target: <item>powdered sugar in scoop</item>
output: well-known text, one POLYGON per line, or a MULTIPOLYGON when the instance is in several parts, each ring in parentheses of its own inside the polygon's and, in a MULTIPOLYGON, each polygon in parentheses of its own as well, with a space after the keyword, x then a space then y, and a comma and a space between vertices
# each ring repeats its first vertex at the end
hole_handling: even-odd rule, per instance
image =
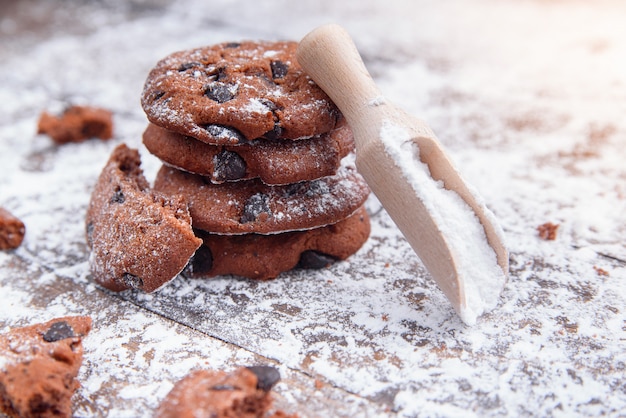
POLYGON ((467 325, 474 325, 478 316, 495 308, 507 277, 498 264, 495 252, 489 245, 482 225, 474 212, 456 192, 446 189, 441 181, 435 181, 431 176, 428 166, 419 159, 419 148, 406 129, 385 119, 380 130, 380 138, 389 154, 394 158, 404 177, 428 210, 450 249, 458 274, 458 280, 461 286, 461 298, 458 314, 467 325))

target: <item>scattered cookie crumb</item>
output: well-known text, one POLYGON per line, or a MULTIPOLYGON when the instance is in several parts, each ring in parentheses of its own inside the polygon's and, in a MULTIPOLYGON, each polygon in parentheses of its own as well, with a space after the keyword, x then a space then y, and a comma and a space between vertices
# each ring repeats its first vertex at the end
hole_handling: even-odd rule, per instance
POLYGON ((537 227, 537 230, 541 239, 548 240, 555 240, 557 235, 557 231, 560 225, 551 223, 552 222, 547 222, 537 227))
POLYGON ((593 266, 593 267, 596 272, 598 276, 602 276, 607 277, 609 276, 609 272, 599 267, 595 266, 593 266))
POLYGON ((314 385, 316 390, 320 390, 324 387, 324 383, 321 381, 317 379, 316 379, 314 383, 314 385))
POLYGON ((22 221, 6 210, 0 207, 0 250, 14 249, 20 246, 23 240, 25 233, 25 227, 22 221))
POLYGON ((0 336, 0 415, 5 414, 9 417, 29 418, 34 417, 72 417, 71 397, 80 385, 76 378, 83 359, 82 338, 87 335, 91 328, 91 318, 83 316, 55 318, 48 322, 14 329, 0 336))
POLYGON ((56 144, 63 144, 73 142, 82 142, 87 139, 94 138, 105 140, 111 139, 113 135, 113 123, 112 112, 102 108, 75 105, 67 108, 59 118, 44 111, 41 115, 38 124, 38 134, 47 134, 56 144))

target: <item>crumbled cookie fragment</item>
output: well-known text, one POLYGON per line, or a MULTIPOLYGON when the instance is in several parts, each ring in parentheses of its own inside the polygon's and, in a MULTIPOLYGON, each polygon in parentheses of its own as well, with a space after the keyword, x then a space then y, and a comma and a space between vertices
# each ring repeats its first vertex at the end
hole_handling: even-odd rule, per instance
POLYGON ((14 249, 20 246, 23 240, 25 233, 25 227, 22 221, 3 208, 0 207, 0 250, 14 249))
POLYGON ((560 225, 551 223, 552 222, 548 222, 536 227, 540 238, 546 240, 555 240, 557 236, 557 231, 560 225))
POLYGON ((167 198, 151 190, 140 167, 141 162, 138 151, 121 144, 115 149, 101 174, 92 194, 86 218, 87 243, 91 249, 90 264, 93 280, 114 292, 134 288, 149 292, 157 290, 181 272, 202 241, 194 235, 186 202, 180 195, 167 198))
POLYGON ((48 322, 14 329, 0 336, 0 412, 10 417, 32 418, 37 417, 70 417, 72 413, 71 397, 80 385, 76 379, 83 357, 82 338, 88 334, 91 328, 91 318, 84 316, 58 318, 48 322))
POLYGON ((41 115, 38 124, 38 134, 47 134, 56 144, 63 144, 73 142, 80 142, 92 138, 98 138, 104 140, 112 139, 113 133, 113 122, 112 113, 108 110, 100 108, 87 106, 75 106, 68 107, 59 118, 44 111, 41 115))
MULTIPOLYGON (((170 418, 203 417, 226 418, 232 417, 249 418, 261 418, 267 416, 272 404, 271 388, 281 379, 278 370, 270 366, 240 367, 229 374, 223 371, 198 370, 191 373, 177 383, 157 409, 154 418, 170 418)), ((289 415, 281 411, 276 411, 271 416, 275 417, 296 418, 296 415, 289 415)))

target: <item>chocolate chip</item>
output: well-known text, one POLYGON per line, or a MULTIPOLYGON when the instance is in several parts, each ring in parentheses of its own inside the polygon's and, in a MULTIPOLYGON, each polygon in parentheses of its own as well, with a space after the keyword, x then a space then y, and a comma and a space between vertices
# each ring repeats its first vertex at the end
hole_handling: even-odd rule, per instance
POLYGON ((211 270, 213 266, 213 258, 212 253, 209 247, 204 246, 200 246, 191 259, 187 268, 192 275, 197 275, 202 276, 208 274, 211 270))
POLYGON ((163 91, 158 90, 154 92, 153 92, 151 96, 151 101, 156 101, 163 97, 166 93, 163 91))
POLYGON ((246 368, 256 375, 257 379, 257 388, 261 390, 266 392, 270 391, 275 384, 280 380, 280 375, 279 370, 275 368, 270 366, 251 366, 246 368))
POLYGON ((229 181, 241 179, 246 173, 246 163, 240 155, 231 151, 225 150, 214 157, 215 172, 214 176, 217 181, 229 181))
POLYGON ((298 195, 305 194, 308 189, 307 183, 305 182, 297 182, 299 183, 294 183, 286 185, 283 192, 283 196, 288 198, 291 197, 298 195))
POLYGON ((182 72, 191 69, 191 68, 200 67, 202 66, 202 64, 198 62, 188 62, 180 65, 180 66, 178 69, 179 72, 182 72))
POLYGON ((271 215, 271 211, 269 207, 269 197, 262 193, 258 193, 248 198, 245 204, 243 214, 240 220, 241 223, 245 223, 252 222, 256 220, 264 214, 271 215))
POLYGON ((288 70, 288 64, 285 63, 277 60, 278 61, 272 61, 270 64, 271 69, 272 73, 272 77, 275 79, 278 78, 282 78, 287 74, 288 70))
POLYGON ((232 128, 219 125, 205 125, 204 128, 211 136, 222 143, 226 140, 230 143, 234 144, 247 142, 245 137, 240 133, 236 130, 232 128))
POLYGON ((123 193, 119 187, 117 187, 113 195, 110 200, 110 203, 117 203, 121 204, 125 202, 125 197, 123 193))
POLYGON ((125 286, 135 289, 139 289, 143 288, 143 280, 139 277, 129 273, 124 273, 123 277, 122 275, 122 280, 125 286))
POLYGON ((267 139, 279 139, 281 136, 283 131, 281 126, 279 122, 276 122, 272 130, 268 131, 262 136, 267 139))
POLYGON ((327 183, 323 181, 317 180, 312 181, 307 181, 296 183, 291 184, 285 187, 283 194, 286 197, 300 196, 309 197, 309 198, 318 196, 329 193, 330 189, 327 183))
POLYGON ((263 98, 257 99, 272 112, 276 111, 278 108, 278 107, 275 103, 268 99, 263 98))
POLYGON ((215 81, 205 86, 205 90, 204 94, 209 98, 221 104, 222 103, 232 100, 236 96, 237 86, 230 83, 226 83, 215 81))
POLYGON ((330 193, 330 188, 326 182, 318 180, 308 182, 308 189, 305 194, 306 197, 313 197, 322 195, 330 193))
POLYGON ((232 385, 228 385, 224 384, 225 385, 216 385, 209 388, 210 390, 219 391, 232 391, 240 389, 238 388, 237 387, 232 385))
POLYGON ((235 42, 230 42, 225 44, 224 43, 224 48, 236 48, 240 46, 242 44, 235 42))
POLYGON ((297 267, 304 269, 319 269, 326 268, 337 260, 332 256, 312 250, 307 250, 302 253, 297 267))
POLYGON ((73 337, 75 336, 73 328, 65 321, 60 321, 52 324, 48 330, 43 336, 44 341, 49 342, 54 342, 73 337))

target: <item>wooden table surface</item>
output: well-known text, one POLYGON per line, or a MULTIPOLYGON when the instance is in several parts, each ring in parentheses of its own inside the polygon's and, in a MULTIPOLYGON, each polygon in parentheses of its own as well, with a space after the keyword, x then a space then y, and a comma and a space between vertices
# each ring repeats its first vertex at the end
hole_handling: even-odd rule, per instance
POLYGON ((79 377, 82 384, 75 397, 75 416, 148 417, 178 379, 197 367, 229 370, 239 365, 274 364, 284 377, 276 389, 276 406, 305 417, 444 416, 626 416, 626 24, 626 5, 619 1, 395 1, 226 1, 28 1, 0 3, 0 204, 24 221, 28 233, 19 249, 0 252, 0 331, 65 315, 91 315, 95 328, 85 340, 85 358, 79 377), (147 72, 161 58, 174 51, 218 42, 248 39, 299 39, 318 24, 338 22, 351 33, 377 83, 388 97, 430 124, 468 181, 478 189, 503 226, 510 251, 511 275, 498 307, 469 328, 462 323, 374 197, 367 203, 372 219, 372 236, 356 256, 322 271, 295 271, 263 283, 225 276, 211 280, 188 280, 180 277, 156 294, 110 293, 91 282, 84 233, 84 215, 93 185, 112 149, 122 142, 140 150, 147 179, 152 180, 161 163, 142 147, 141 134, 147 122, 138 101, 147 72), (70 103, 106 107, 115 114, 114 140, 57 146, 35 129, 41 111, 59 112, 70 103), (556 240, 543 240, 536 229, 545 222, 558 225, 556 240))

